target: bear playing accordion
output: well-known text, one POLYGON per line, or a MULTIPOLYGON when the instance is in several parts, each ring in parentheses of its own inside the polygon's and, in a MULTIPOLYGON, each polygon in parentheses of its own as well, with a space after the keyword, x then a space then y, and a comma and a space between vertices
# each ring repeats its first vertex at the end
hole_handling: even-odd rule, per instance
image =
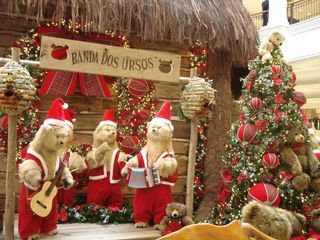
POLYGON ((133 188, 149 188, 154 186, 160 184, 160 178, 159 171, 155 168, 129 168, 127 177, 128 185, 129 186, 133 188))

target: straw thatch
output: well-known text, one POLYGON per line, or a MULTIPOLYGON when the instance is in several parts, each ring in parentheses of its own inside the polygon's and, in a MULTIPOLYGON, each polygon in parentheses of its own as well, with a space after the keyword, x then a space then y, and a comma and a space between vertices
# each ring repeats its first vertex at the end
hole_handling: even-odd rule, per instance
POLYGON ((71 18, 82 23, 90 23, 90 27, 86 26, 85 31, 94 31, 103 32, 107 30, 116 30, 127 36, 135 34, 143 40, 158 41, 166 41, 181 42, 186 41, 190 44, 196 40, 207 41, 211 50, 216 51, 223 51, 230 54, 234 65, 245 65, 248 59, 253 56, 258 39, 256 30, 250 16, 242 4, 240 0, 31 0, 1 0, 2 4, 1 9, 1 13, 31 17, 35 17, 39 20, 48 19, 52 19, 71 18))

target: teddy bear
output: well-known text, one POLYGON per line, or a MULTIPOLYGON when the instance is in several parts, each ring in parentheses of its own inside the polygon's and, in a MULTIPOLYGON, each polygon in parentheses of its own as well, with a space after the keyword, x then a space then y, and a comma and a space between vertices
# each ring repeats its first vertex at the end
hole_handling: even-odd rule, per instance
POLYGON ((93 135, 93 149, 87 154, 86 159, 88 163, 89 175, 87 195, 87 204, 93 203, 106 206, 111 211, 119 211, 122 207, 123 201, 120 183, 121 179, 121 169, 125 166, 127 155, 119 150, 116 139, 117 133, 117 126, 113 109, 107 109, 104 113, 103 119, 96 128, 93 135))
POLYGON ((154 224, 154 229, 159 229, 160 223, 164 216, 167 204, 172 202, 172 193, 170 187, 172 187, 177 180, 178 176, 177 166, 177 162, 174 156, 172 144, 172 136, 174 128, 171 123, 171 104, 169 101, 165 101, 156 115, 147 125, 147 140, 146 144, 136 156, 130 159, 122 170, 122 175, 128 175, 128 179, 130 179, 131 174, 138 169, 153 169, 159 174, 160 180, 156 185, 141 188, 137 188, 135 193, 133 207, 135 227, 144 229, 152 218, 155 225, 154 224))
POLYGON ((291 127, 288 131, 286 138, 286 140, 289 145, 284 146, 280 151, 280 155, 282 164, 286 166, 286 170, 290 172, 294 175, 292 182, 294 188, 299 191, 303 191, 310 186, 313 190, 320 190, 320 187, 316 188, 318 181, 320 184, 320 178, 319 163, 311 147, 307 143, 309 139, 308 135, 308 131, 306 125, 302 124, 300 125, 291 127))
MULTIPOLYGON (((65 124, 63 108, 67 108, 67 104, 60 98, 56 98, 51 104, 46 118, 33 139, 29 146, 22 162, 19 166, 19 175, 22 183, 19 200, 18 219, 19 226, 18 227, 19 234, 22 239, 38 239, 40 233, 52 235, 57 233, 57 224, 58 210, 57 197, 53 198, 52 209, 47 217, 40 217, 33 213, 30 208, 30 201, 32 197, 37 191, 41 190, 42 184, 46 181, 54 179, 56 173, 63 163, 61 158, 59 157, 61 150, 65 149, 68 139, 68 135, 69 133, 65 124)), ((65 167, 57 184, 63 183, 66 188, 71 187, 73 183, 73 179, 69 169, 65 167)))
POLYGON ((280 32, 276 31, 273 31, 268 37, 268 41, 264 43, 260 44, 258 52, 262 58, 262 62, 264 63, 273 61, 272 60, 272 57, 271 52, 280 47, 285 39, 285 37, 280 32))
POLYGON ((193 224, 193 222, 191 218, 186 214, 186 205, 175 202, 173 202, 168 204, 165 210, 166 215, 163 218, 160 224, 159 230, 161 231, 161 235, 163 236, 178 230, 187 225, 193 224))
POLYGON ((276 239, 287 240, 291 239, 292 236, 297 236, 302 235, 304 229, 306 224, 306 218, 302 214, 288 211, 280 208, 268 206, 268 205, 260 203, 256 201, 251 201, 242 208, 242 217, 241 221, 252 225, 264 233, 276 239))

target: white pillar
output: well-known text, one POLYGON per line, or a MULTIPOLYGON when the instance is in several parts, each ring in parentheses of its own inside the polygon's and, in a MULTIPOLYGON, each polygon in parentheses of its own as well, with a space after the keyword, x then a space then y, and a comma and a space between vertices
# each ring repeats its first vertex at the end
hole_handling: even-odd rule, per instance
POLYGON ((287 26, 289 25, 287 13, 287 0, 269 0, 269 17, 267 26, 268 28, 272 28, 282 26, 287 26))

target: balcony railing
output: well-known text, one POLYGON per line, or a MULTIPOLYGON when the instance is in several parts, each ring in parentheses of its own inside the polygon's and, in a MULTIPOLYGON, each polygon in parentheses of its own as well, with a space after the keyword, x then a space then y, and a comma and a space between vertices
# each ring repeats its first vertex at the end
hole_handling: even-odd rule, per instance
MULTIPOLYGON (((289 4, 288 3, 287 11, 289 24, 292 24, 306 20, 320 15, 320 0, 299 0, 301 1, 296 1, 289 4)), ((251 15, 251 16, 255 25, 258 31, 262 26, 263 24, 263 20, 262 17, 263 13, 268 11, 263 11, 265 12, 261 12, 251 15)))

